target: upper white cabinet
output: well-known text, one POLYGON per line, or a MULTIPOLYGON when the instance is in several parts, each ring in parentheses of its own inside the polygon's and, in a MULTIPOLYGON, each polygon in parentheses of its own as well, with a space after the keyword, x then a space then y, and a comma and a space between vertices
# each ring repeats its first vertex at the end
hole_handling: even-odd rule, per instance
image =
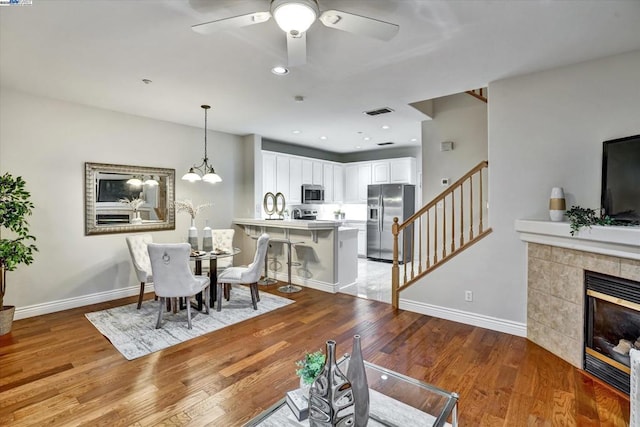
POLYGON ((333 165, 329 163, 325 163, 321 166, 323 166, 323 180, 322 184, 324 188, 325 203, 330 203, 334 202, 333 167, 333 165))
POLYGON ((371 185, 372 166, 369 162, 358 166, 358 197, 357 202, 366 203, 367 201, 367 188, 370 183, 371 185))
POLYGON ((389 159, 389 183, 403 183, 416 184, 416 158, 398 158, 398 159, 389 159))
POLYGON ((372 170, 372 175, 371 184, 381 184, 390 182, 390 167, 388 159, 387 161, 376 161, 371 164, 372 170))
POLYGON ((312 184, 315 185, 324 185, 323 176, 323 174, 324 162, 318 160, 314 160, 312 163, 312 184))
POLYGON ((303 171, 302 167, 303 161, 300 157, 291 157, 289 160, 289 194, 287 199, 286 199, 289 204, 301 203, 301 188, 303 181, 302 174, 303 176, 303 171))
POLYGON ((263 184, 262 193, 271 192, 276 193, 276 154, 263 152, 263 184))
POLYGON ((313 184, 313 164, 312 160, 308 159, 302 159, 302 184, 313 184))
POLYGON ((333 167, 333 199, 334 203, 340 203, 344 202, 344 168, 342 165, 334 164, 333 167))
POLYGON ((264 151, 263 156, 263 194, 269 191, 283 193, 288 204, 296 204, 301 203, 301 185, 306 184, 322 185, 325 189, 325 203, 367 203, 367 186, 371 184, 400 183, 416 184, 416 158, 401 158, 349 163, 344 165, 337 163, 291 155, 264 151))

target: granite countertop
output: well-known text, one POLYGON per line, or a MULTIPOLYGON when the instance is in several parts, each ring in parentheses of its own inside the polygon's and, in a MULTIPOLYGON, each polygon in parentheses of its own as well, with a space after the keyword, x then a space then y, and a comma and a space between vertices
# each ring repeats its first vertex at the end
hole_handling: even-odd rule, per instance
POLYGON ((337 229, 341 226, 342 222, 333 220, 270 220, 262 219, 240 218, 233 219, 233 224, 278 228, 301 229, 313 230, 328 229, 337 229))

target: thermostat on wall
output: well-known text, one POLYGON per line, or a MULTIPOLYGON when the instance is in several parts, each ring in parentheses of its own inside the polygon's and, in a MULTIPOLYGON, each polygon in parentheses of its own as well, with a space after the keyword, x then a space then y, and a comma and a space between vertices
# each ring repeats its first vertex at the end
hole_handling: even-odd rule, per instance
POLYGON ((449 178, 441 178, 441 185, 444 186, 448 186, 449 184, 449 178))

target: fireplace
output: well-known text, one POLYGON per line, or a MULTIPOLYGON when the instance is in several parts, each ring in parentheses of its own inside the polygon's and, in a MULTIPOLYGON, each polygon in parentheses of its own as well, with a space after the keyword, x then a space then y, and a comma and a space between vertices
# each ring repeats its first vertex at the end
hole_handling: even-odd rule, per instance
POLYGON ((640 282, 585 270, 584 275, 586 296, 585 301, 585 334, 584 369, 590 373, 622 391, 628 394, 630 385, 629 352, 630 348, 640 349, 640 282))

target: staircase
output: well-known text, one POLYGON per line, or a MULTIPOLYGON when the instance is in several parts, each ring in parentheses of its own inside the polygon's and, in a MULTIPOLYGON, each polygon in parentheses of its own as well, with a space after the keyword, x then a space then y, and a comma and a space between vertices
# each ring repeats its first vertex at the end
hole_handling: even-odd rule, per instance
POLYGON ((396 216, 392 229, 394 241, 392 275, 392 304, 394 308, 399 308, 399 293, 415 283, 428 274, 484 237, 492 231, 486 224, 488 218, 487 187, 488 161, 482 161, 404 222, 400 224, 396 216), (401 268, 399 264, 400 257, 404 262, 401 268))

